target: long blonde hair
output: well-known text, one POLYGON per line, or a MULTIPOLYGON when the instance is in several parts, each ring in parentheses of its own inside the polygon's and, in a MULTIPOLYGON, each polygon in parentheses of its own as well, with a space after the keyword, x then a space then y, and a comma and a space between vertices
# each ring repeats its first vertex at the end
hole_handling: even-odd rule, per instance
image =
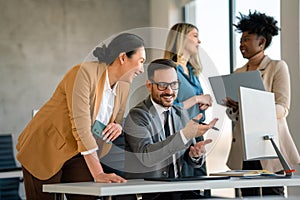
MULTIPOLYGON (((180 63, 180 60, 183 59, 182 56, 182 49, 184 48, 184 44, 186 37, 187 34, 193 29, 199 30, 196 26, 188 23, 178 23, 174 25, 173 25, 168 34, 168 35, 165 48, 164 57, 164 58, 174 60, 176 63, 180 63)), ((202 67, 200 61, 199 54, 194 54, 196 55, 191 55, 190 59, 188 61, 191 65, 193 67, 193 71, 195 75, 199 75, 202 70, 202 67)))

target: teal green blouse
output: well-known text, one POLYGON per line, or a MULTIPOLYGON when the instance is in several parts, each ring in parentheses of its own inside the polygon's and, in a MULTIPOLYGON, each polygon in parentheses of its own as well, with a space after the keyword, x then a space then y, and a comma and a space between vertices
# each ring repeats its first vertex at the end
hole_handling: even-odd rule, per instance
MULTIPOLYGON (((194 75, 193 68, 190 64, 187 65, 189 72, 190 76, 187 76, 184 72, 182 66, 178 65, 176 69, 177 69, 178 79, 180 82, 180 84, 177 97, 175 101, 174 100, 174 105, 182 106, 183 108, 183 104, 182 102, 191 97, 197 95, 203 94, 203 90, 200 83, 199 78, 194 75)), ((195 104, 187 110, 189 114, 190 119, 198 115, 199 113, 203 113, 203 117, 200 120, 201 122, 205 120, 205 114, 204 110, 200 110, 199 108, 199 104, 195 104)))

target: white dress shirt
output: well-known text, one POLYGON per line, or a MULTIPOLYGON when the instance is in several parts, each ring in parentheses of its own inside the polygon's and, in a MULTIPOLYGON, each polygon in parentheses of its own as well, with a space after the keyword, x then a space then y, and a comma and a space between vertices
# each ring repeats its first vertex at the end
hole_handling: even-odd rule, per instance
MULTIPOLYGON (((106 79, 103 92, 102 99, 100 106, 99 111, 96 117, 96 119, 106 125, 108 124, 111 117, 113 111, 114 103, 116 95, 116 88, 118 84, 118 81, 113 87, 112 89, 110 86, 109 79, 107 69, 106 71, 106 79)), ((81 152, 82 155, 85 155, 90 154, 98 150, 98 147, 95 148, 84 152, 81 152)))
MULTIPOLYGON (((166 108, 162 106, 153 101, 152 97, 151 100, 154 107, 159 115, 162 125, 166 124, 165 123, 165 116, 164 112, 168 110, 164 109, 166 108)), ((175 177, 178 177, 178 170, 176 162, 176 155, 174 154, 173 153, 172 157, 174 169, 175 175, 175 177)), ((169 125, 170 129, 170 135, 173 135, 174 133, 172 119, 173 118, 169 117, 168 120, 169 125)), ((180 135, 185 145, 188 141, 185 136, 184 136, 182 131, 180 129, 180 135)), ((167 109, 170 111, 169 114, 170 115, 171 111, 171 107, 167 109)))

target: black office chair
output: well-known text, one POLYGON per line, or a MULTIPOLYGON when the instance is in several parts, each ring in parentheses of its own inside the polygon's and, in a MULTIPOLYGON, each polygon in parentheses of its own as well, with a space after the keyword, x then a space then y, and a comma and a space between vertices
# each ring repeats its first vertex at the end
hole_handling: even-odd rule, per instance
MULTIPOLYGON (((11 171, 20 170, 22 169, 16 165, 14 153, 13 148, 13 144, 12 135, 10 134, 0 134, 0 172, 7 172, 11 171)), ((21 179, 18 177, 14 178, 4 178, 0 179, 0 200, 19 200, 21 199, 19 195, 19 186, 21 179)))

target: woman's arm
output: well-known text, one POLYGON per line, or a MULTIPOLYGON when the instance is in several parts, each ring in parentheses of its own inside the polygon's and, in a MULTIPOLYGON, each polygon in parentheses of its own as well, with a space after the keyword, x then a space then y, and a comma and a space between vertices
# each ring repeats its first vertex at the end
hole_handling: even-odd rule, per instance
MULTIPOLYGON (((91 92, 96 89, 92 87, 93 83, 90 81, 96 78, 91 75, 96 73, 88 72, 85 66, 79 66, 77 73, 74 80, 74 86, 68 90, 68 102, 69 106, 70 118, 72 124, 73 130, 73 135, 77 142, 78 148, 78 152, 83 152, 83 156, 91 174, 96 182, 124 182, 125 180, 115 174, 108 174, 104 173, 96 151, 98 146, 93 135, 91 131, 91 106, 90 104, 91 92)), ((90 63, 86 63, 87 65, 90 63)))
POLYGON ((187 109, 188 109, 196 104, 199 104, 199 106, 201 110, 205 110, 212 105, 212 100, 210 95, 208 94, 204 94, 206 95, 196 95, 182 102, 184 108, 187 109))
POLYGON ((117 183, 126 182, 126 180, 119 176, 113 173, 109 174, 104 173, 100 162, 98 158, 98 156, 96 152, 93 153, 85 155, 84 156, 85 161, 95 181, 95 182, 110 183, 114 182, 117 183))
POLYGON ((276 69, 277 69, 275 73, 274 74, 272 87, 272 91, 275 95, 276 113, 278 119, 282 118, 287 116, 289 111, 290 105, 290 77, 287 64, 283 61, 279 61, 277 64, 276 69))

